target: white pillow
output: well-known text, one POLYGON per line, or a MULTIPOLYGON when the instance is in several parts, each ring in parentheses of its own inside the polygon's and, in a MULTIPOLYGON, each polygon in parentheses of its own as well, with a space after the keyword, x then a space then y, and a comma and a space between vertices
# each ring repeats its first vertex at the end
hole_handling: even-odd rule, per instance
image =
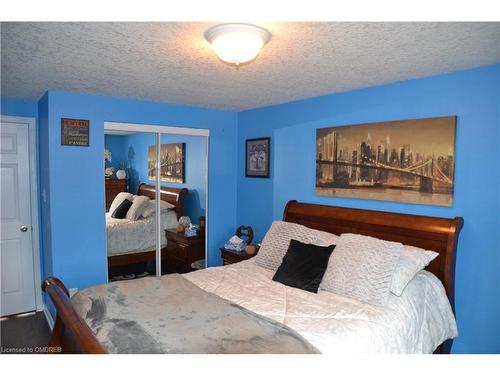
POLYGON ((439 255, 437 252, 426 250, 411 246, 407 246, 405 245, 398 263, 391 285, 390 291, 397 296, 401 296, 405 288, 418 272, 425 268, 429 263, 439 255))
MULTIPOLYGON (((142 213, 143 218, 147 218, 151 216, 155 213, 156 207, 156 199, 154 199, 149 201, 147 206, 145 208, 142 213)), ((162 200, 160 200, 160 208, 161 212, 163 212, 170 209, 173 209, 175 206, 169 203, 162 200)))
POLYGON ((131 207, 129 209, 126 215, 126 219, 128 219, 132 221, 135 221, 140 217, 147 205, 150 200, 150 198, 145 196, 140 196, 134 195, 131 207))
POLYGON ((389 297, 391 284, 403 247, 401 243, 380 240, 372 237, 348 233, 343 233, 337 241, 336 247, 330 257, 327 269, 320 285, 321 289, 377 306, 385 306, 389 297))
POLYGON ((271 270, 276 271, 281 264, 284 256, 286 253, 292 239, 299 241, 303 243, 312 244, 325 247, 334 244, 338 236, 327 232, 312 229, 298 224, 281 221, 274 221, 264 238, 258 253, 255 257, 256 264, 260 266, 271 270))
POLYGON ((128 201, 133 201, 133 194, 126 192, 119 192, 114 199, 111 204, 108 212, 112 214, 121 203, 126 199, 130 200, 128 201))

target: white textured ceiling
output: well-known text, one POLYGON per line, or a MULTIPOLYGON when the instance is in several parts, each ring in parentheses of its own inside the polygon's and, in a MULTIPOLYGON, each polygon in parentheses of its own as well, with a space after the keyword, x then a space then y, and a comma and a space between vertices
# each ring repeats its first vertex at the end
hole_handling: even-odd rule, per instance
POLYGON ((258 23, 271 31, 273 37, 254 62, 237 70, 218 61, 202 34, 215 23, 1 23, 1 96, 9 98, 37 99, 48 89, 54 89, 183 104, 237 111, 364 87, 448 72, 500 62, 500 23, 258 23))

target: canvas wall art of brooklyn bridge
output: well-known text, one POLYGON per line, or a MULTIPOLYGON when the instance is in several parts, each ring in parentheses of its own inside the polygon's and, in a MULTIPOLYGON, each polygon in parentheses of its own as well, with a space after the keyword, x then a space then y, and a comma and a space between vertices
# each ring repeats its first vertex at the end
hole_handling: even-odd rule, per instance
POLYGON ((316 194, 323 196, 334 196, 392 201, 445 206, 451 206, 453 202, 456 116, 384 122, 316 129, 316 194))
MULTIPOLYGON (((160 181, 179 183, 185 183, 185 143, 176 143, 174 144, 161 144, 160 151, 160 181)), ((156 146, 149 146, 148 153, 148 180, 156 180, 156 146)))

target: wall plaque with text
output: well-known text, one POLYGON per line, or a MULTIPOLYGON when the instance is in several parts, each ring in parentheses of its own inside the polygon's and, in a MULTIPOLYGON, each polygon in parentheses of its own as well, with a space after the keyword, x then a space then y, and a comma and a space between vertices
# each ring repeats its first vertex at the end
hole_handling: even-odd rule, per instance
POLYGON ((78 146, 89 146, 89 120, 88 120, 61 118, 61 145, 78 146))

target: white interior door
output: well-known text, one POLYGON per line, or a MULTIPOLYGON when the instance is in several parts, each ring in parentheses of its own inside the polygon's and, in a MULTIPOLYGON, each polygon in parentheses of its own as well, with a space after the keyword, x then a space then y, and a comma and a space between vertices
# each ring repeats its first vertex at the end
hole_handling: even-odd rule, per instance
POLYGON ((31 214, 31 199, 29 149, 29 129, 27 124, 11 123, 2 120, 0 127, 0 147, 1 181, 0 218, 1 222, 0 237, 1 267, 1 316, 10 315, 34 310, 36 309, 31 214))

